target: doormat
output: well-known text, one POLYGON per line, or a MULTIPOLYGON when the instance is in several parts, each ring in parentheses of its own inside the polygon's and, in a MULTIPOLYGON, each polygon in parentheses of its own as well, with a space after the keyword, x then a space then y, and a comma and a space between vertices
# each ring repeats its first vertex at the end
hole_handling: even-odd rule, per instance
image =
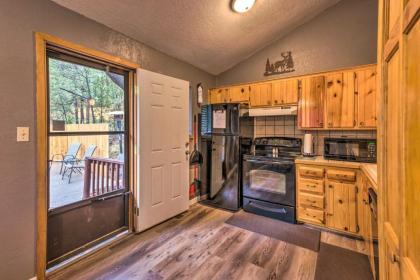
POLYGON ((356 279, 365 280, 369 280, 373 279, 370 266, 369 260, 367 255, 342 248, 325 243, 321 243, 317 259, 316 271, 315 276, 315 280, 334 280, 338 279, 343 280, 352 280, 356 279))

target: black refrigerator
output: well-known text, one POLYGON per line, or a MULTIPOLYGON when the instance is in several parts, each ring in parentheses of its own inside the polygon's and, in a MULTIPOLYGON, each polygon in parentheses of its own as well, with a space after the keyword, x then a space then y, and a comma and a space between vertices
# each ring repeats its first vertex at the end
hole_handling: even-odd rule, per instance
POLYGON ((241 205, 241 171, 242 155, 250 146, 252 136, 253 128, 250 127, 254 124, 249 117, 241 117, 241 108, 239 104, 219 104, 206 107, 207 112, 203 114, 207 119, 205 126, 205 133, 210 139, 209 143, 208 164, 207 172, 209 180, 208 184, 207 199, 201 202, 209 205, 233 211, 240 209, 241 205))

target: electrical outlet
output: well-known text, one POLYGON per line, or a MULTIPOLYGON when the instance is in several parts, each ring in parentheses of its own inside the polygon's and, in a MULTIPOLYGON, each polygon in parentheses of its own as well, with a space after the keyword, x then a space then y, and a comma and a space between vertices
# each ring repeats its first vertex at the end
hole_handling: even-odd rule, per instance
POLYGON ((25 142, 29 141, 29 127, 17 127, 17 142, 25 142))

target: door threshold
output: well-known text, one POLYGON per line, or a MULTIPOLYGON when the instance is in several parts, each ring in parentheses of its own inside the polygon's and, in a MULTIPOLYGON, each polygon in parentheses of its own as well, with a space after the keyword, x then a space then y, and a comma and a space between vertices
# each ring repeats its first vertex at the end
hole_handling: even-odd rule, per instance
POLYGON ((94 246, 93 246, 78 254, 73 256, 70 258, 59 263, 54 265, 46 270, 46 277, 50 277, 59 273, 66 268, 84 260, 89 257, 100 253, 104 250, 124 240, 134 234, 128 230, 126 230, 110 238, 105 240, 94 246))

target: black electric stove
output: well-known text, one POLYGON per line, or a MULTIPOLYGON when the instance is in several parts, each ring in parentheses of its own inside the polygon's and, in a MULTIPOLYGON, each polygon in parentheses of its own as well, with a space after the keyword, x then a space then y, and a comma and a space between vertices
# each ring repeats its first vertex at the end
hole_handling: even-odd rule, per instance
POLYGON ((264 137, 254 139, 252 148, 250 153, 243 156, 243 170, 242 174, 243 178, 243 209, 247 211, 292 223, 295 223, 296 191, 295 158, 301 155, 302 140, 298 138, 280 137, 264 137))

